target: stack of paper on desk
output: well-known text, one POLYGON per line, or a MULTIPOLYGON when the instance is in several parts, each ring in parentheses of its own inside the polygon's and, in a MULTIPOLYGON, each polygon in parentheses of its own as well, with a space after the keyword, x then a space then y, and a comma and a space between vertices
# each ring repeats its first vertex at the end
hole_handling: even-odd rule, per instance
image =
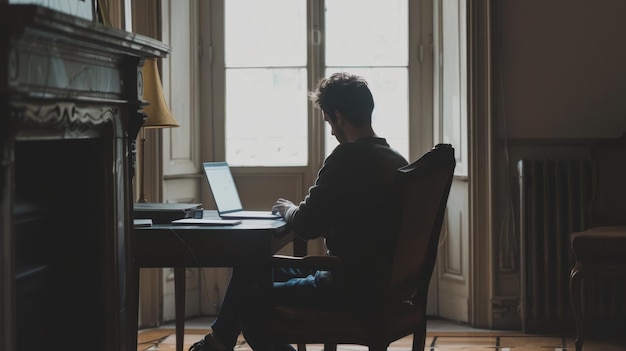
POLYGON ((241 220, 231 219, 209 218, 183 218, 185 219, 180 219, 172 221, 172 225, 197 225, 206 226, 235 225, 241 223, 241 220))

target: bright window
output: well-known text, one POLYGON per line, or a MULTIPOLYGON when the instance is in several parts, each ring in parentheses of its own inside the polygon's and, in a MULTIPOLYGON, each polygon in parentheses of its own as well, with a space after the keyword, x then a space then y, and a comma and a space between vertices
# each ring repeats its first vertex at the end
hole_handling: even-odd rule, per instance
MULTIPOLYGON (((375 102, 373 121, 374 130, 407 158, 409 154, 408 6, 408 0, 324 0, 325 8, 316 10, 317 6, 307 6, 307 0, 225 0, 224 4, 225 134, 225 158, 233 166, 306 166, 309 162, 309 118, 322 118, 318 112, 312 115, 307 94, 322 76, 341 71, 362 75, 369 83, 375 102), (324 53, 319 59, 309 60, 311 51, 324 53), (319 28, 309 23, 323 23, 319 28)), ((331 153, 337 143, 326 125, 323 147, 325 156, 331 153)))
MULTIPOLYGON (((326 76, 338 71, 345 71, 363 76, 367 80, 374 97, 375 107, 373 113, 373 128, 378 135, 386 138, 390 144, 407 158, 409 153, 408 130, 408 2, 404 0, 369 1, 355 0, 328 0, 326 4, 326 69, 326 76)), ((325 149, 327 156, 338 143, 330 133, 330 128, 326 126, 325 149)))
POLYGON ((225 63, 226 75, 225 112, 226 160, 232 165, 255 166, 288 166, 305 165, 307 161, 307 33, 306 0, 278 0, 266 1, 244 0, 229 0, 225 2, 225 63))

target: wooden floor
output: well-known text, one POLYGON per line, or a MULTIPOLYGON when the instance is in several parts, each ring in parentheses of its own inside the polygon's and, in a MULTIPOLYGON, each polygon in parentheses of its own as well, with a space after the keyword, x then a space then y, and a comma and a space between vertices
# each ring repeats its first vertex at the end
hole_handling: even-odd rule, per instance
MULTIPOLYGON (((513 331, 497 331, 472 328, 443 320, 429 321, 425 351, 481 351, 485 350, 496 351, 575 351, 573 336, 566 336, 529 335, 513 331)), ((175 335, 173 325, 166 325, 160 328, 139 330, 137 351, 175 351, 175 335)), ((210 320, 204 319, 187 321, 184 341, 185 351, 194 343, 199 340, 209 331, 210 320)), ((626 339, 620 341, 612 340, 592 340, 585 341, 584 351, 626 351, 626 339)), ((389 351, 411 350, 412 337, 406 337, 391 344, 389 351)), ((365 351, 366 347, 355 345, 338 345, 338 351, 365 351)), ((241 337, 235 351, 250 351, 250 348, 241 337)), ((324 348, 320 345, 308 345, 306 350, 315 351, 320 351, 324 348)))

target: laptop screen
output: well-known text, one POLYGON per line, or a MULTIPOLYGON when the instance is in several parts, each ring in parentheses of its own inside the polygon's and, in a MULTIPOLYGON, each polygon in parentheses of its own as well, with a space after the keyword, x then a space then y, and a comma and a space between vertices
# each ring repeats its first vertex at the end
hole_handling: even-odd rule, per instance
POLYGON ((203 162, 204 169, 208 182, 219 212, 227 212, 237 210, 241 210, 242 206, 240 200, 232 174, 228 165, 226 162, 203 162))

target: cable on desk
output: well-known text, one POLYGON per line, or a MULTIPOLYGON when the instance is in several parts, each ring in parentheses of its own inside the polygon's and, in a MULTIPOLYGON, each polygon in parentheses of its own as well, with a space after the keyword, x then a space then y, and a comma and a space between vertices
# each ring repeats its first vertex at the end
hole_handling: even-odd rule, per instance
MULTIPOLYGON (((208 284, 208 280, 206 277, 205 273, 202 268, 203 268, 199 260, 188 243, 176 232, 176 230, 170 228, 169 231, 171 231, 176 237, 185 247, 195 262, 197 267, 198 267, 204 279, 205 290, 207 295, 206 297, 207 301, 210 301, 209 291, 208 284)), ((216 302, 218 299, 220 294, 216 294, 216 302)))
POLYGON ((198 267, 201 267, 199 259, 196 257, 191 247, 186 242, 176 231, 176 230, 170 228, 169 231, 171 231, 185 247, 195 262, 198 267))

